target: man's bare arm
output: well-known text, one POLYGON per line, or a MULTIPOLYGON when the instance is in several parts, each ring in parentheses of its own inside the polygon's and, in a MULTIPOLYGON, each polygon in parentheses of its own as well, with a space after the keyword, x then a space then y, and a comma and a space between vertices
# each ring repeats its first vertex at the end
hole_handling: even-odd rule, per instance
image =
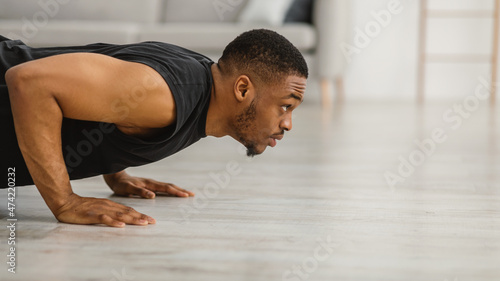
POLYGON ((22 64, 8 70, 6 76, 18 143, 33 180, 46 203, 58 220, 70 223, 88 224, 103 223, 112 226, 121 226, 125 223, 130 224, 145 224, 155 222, 152 218, 139 213, 132 209, 105 199, 85 198, 73 193, 64 161, 61 146, 61 126, 63 117, 93 121, 104 121, 127 127, 156 128, 167 126, 175 122, 175 104, 169 88, 157 72, 142 64, 126 62, 102 55, 77 53, 54 56, 22 64), (136 102, 128 112, 113 110, 113 106, 130 106, 130 101, 136 102), (137 99, 139 91, 142 96, 137 99))

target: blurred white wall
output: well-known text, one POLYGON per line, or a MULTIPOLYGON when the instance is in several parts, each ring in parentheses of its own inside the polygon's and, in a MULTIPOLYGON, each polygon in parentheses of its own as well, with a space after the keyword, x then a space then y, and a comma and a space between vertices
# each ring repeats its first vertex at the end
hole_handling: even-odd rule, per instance
MULTIPOLYGON (((400 0, 402 11, 398 14, 392 14, 390 22, 371 38, 371 42, 362 48, 358 48, 359 52, 352 55, 346 74, 346 99, 351 100, 383 99, 398 100, 414 99, 416 95, 419 21, 419 0, 400 0)), ((463 19, 428 19, 427 53, 454 54, 460 53, 475 54, 490 54, 492 46, 492 35, 493 19, 461 18, 463 19)), ((471 63, 426 63, 426 99, 431 100, 456 100, 471 94, 478 83, 478 75, 490 79, 490 63, 486 61, 471 63)), ((355 42, 356 28, 364 30, 369 22, 374 20, 374 14, 386 9, 391 0, 352 0, 351 31, 351 41, 346 43, 356 46, 355 42)), ((493 0, 429 0, 429 9, 493 10, 493 0)))

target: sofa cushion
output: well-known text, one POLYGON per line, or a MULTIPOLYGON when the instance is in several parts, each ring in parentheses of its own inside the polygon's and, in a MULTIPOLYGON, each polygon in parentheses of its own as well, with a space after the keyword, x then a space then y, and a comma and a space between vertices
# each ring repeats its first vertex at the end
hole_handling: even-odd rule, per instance
POLYGON ((28 45, 39 47, 54 46, 86 45, 86 44, 102 42, 106 43, 123 44, 137 42, 138 24, 115 22, 83 21, 64 21, 52 20, 42 28, 37 27, 18 20, 0 20, 0 34, 11 39, 20 39, 28 45))
POLYGON ((0 19, 7 19, 22 20, 23 18, 33 22, 44 22, 47 20, 96 20, 119 21, 126 21, 146 23, 160 22, 162 1, 160 0, 59 0, 0 0, 0 19))
POLYGON ((165 0, 164 9, 164 22, 235 22, 241 10, 245 7, 247 0, 165 0))
POLYGON ((287 12, 290 8, 293 1, 291 0, 275 0, 271 1, 267 0, 249 0, 249 1, 244 9, 241 13, 238 19, 240 22, 249 23, 262 23, 274 25, 280 25, 284 23, 285 16, 287 12))
MULTIPOLYGON (((168 23, 170 24, 146 26, 141 28, 139 36, 139 41, 160 41, 170 43, 203 53, 206 52, 217 52, 221 53, 227 44, 240 34, 246 31, 257 28, 263 28, 261 26, 245 24, 209 23, 205 24, 183 23, 168 23)), ((267 28, 274 30, 289 39, 297 48, 303 52, 311 51, 315 46, 316 40, 316 35, 314 27, 308 24, 287 24, 282 26, 268 27, 267 28)))

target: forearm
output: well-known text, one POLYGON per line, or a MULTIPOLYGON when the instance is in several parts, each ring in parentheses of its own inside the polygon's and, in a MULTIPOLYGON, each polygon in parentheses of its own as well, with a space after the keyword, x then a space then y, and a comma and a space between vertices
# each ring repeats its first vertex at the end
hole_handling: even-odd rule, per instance
POLYGON ((16 134, 19 146, 34 183, 48 206, 55 215, 58 208, 63 205, 68 197, 73 193, 62 153, 61 136, 61 128, 63 113, 55 98, 43 90, 43 85, 36 85, 36 80, 32 86, 29 77, 24 77, 16 71, 8 70, 6 77, 14 122, 16 134))
MULTIPOLYGON (((34 182, 46 203, 59 221, 80 224, 104 224, 121 228, 125 224, 145 225, 156 222, 152 218, 138 212, 131 208, 106 199, 81 197, 73 193, 62 150, 61 131, 63 117, 81 120, 112 123, 123 122, 132 126, 141 126, 146 123, 150 126, 164 127, 173 123, 175 119, 175 109, 171 91, 165 100, 165 91, 169 89, 160 74, 142 64, 127 62, 104 55, 85 53, 75 53, 50 56, 27 62, 9 69, 5 75, 10 99, 17 140, 28 169, 34 182), (115 102, 127 101, 136 94, 136 87, 151 77, 157 81, 158 87, 148 88, 147 98, 124 119, 122 113, 110 110, 115 102), (166 120, 164 116, 151 115, 150 112, 165 112, 169 113, 166 120)), ((118 177, 119 182, 124 177, 118 177)))

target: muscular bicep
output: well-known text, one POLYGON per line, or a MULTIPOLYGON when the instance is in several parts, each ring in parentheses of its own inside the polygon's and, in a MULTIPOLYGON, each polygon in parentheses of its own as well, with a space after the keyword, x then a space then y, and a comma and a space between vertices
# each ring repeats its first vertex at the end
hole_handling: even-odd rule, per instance
POLYGON ((124 61, 103 55, 83 53, 59 55, 41 59, 19 65, 20 71, 25 71, 28 78, 24 80, 28 87, 34 87, 53 96, 60 107, 64 117, 83 120, 108 122, 128 126, 133 126, 147 128, 157 128, 171 125, 175 119, 175 103, 169 88, 159 73, 144 64, 124 61))

